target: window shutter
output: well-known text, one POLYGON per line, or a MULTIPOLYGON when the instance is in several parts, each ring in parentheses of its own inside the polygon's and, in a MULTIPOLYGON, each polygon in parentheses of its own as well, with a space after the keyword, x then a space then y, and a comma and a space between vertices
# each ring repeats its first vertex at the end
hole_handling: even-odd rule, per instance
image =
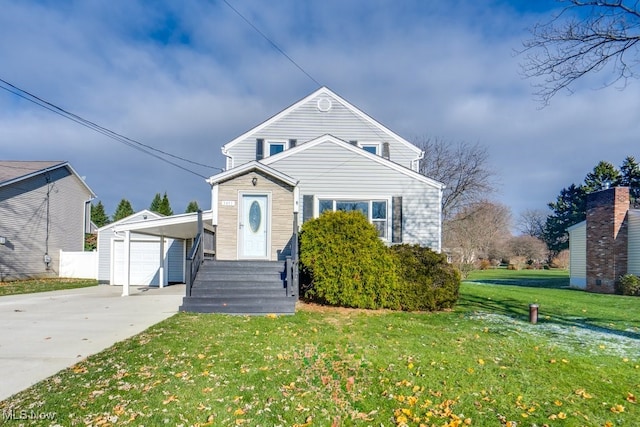
POLYGON ((256 160, 259 161, 263 159, 264 157, 264 139, 256 139, 256 160))
POLYGON ((312 195, 303 195, 303 223, 311 219, 313 219, 314 207, 314 196, 312 195))
POLYGON ((390 152, 389 143, 387 142, 383 142, 382 151, 382 157, 388 160, 390 159, 390 152))
POLYGON ((402 196, 394 196, 392 199, 392 243, 402 243, 402 231, 403 233, 402 224, 402 196))
POLYGON ((297 143, 297 140, 295 139, 289 139, 289 149, 296 147, 297 143))

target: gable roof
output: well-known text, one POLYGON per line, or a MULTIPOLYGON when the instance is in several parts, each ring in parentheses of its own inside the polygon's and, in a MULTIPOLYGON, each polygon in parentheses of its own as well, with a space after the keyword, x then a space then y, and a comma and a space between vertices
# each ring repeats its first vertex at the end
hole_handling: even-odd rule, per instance
MULTIPOLYGON (((187 239, 195 237, 198 232, 198 212, 188 213, 169 216, 161 216, 157 218, 119 224, 114 229, 115 232, 131 231, 136 233, 180 239, 187 239)), ((211 210, 202 212, 203 225, 206 230, 214 231, 213 226, 209 224, 213 218, 213 214, 211 210)))
POLYGON ((277 170, 257 161, 252 161, 234 168, 233 168, 210 177, 207 181, 211 185, 225 181, 255 170, 276 178, 285 183, 295 187, 299 181, 277 170))
POLYGON ((98 232, 102 230, 111 228, 115 226, 131 222, 135 222, 144 221, 150 219, 156 219, 164 217, 164 216, 158 213, 151 211, 147 209, 142 210, 134 213, 126 217, 122 218, 117 221, 109 223, 97 229, 98 232), (134 220, 134 218, 140 216, 144 218, 139 220, 134 220))
POLYGON ((262 123, 239 136, 222 146, 222 153, 227 156, 228 150, 254 133, 256 133, 275 122, 285 117, 305 104, 314 98, 321 95, 329 96, 334 98, 355 115, 377 128, 390 137, 405 145, 416 153, 418 158, 422 158, 424 152, 419 148, 377 121, 326 87, 324 86, 314 92, 288 107, 279 113, 273 116, 262 123))
POLYGON ((64 161, 0 161, 0 187, 6 186, 47 172, 53 170, 64 167, 68 169, 70 173, 76 177, 89 192, 93 197, 97 197, 91 189, 72 167, 68 162, 64 161))
POLYGON ((266 158, 259 162, 267 165, 271 165, 278 162, 278 161, 305 151, 311 149, 316 146, 323 143, 332 143, 355 154, 369 159, 388 168, 392 169, 412 178, 442 190, 446 187, 444 184, 380 156, 371 153, 334 136, 327 134, 305 143, 266 158))

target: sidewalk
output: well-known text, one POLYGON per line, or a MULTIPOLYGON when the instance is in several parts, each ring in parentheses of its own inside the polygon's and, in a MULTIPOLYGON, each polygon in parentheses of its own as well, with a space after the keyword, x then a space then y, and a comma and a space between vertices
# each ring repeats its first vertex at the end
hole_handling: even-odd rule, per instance
POLYGON ((118 286, 99 285, 92 287, 68 290, 0 297, 0 401, 50 376, 67 367, 120 341, 138 333, 176 313, 185 293, 185 285, 175 285, 163 288, 132 287, 130 297, 121 297, 122 288, 118 286))

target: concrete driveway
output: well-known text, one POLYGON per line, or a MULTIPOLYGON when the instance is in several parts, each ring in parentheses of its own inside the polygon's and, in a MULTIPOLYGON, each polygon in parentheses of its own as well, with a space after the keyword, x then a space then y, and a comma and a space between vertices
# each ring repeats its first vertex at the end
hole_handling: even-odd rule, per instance
POLYGON ((121 297, 122 287, 102 285, 87 288, 21 295, 0 297, 0 389, 0 401, 110 346, 115 343, 138 333, 176 313, 185 293, 185 285, 175 285, 160 289, 131 287, 131 296, 121 297))

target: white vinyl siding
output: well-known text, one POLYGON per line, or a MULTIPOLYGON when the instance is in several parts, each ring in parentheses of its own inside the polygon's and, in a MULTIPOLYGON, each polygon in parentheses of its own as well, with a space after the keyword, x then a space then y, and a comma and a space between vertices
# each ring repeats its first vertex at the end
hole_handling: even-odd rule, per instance
POLYGON ((570 286, 581 289, 586 289, 586 222, 581 222, 569 228, 570 268, 570 286))
MULTIPOLYGON (((409 147, 403 142, 398 141, 396 136, 388 133, 359 116, 336 99, 332 99, 332 106, 329 111, 323 112, 318 109, 318 99, 330 96, 321 94, 311 99, 285 116, 255 133, 249 133, 244 140, 234 145, 229 149, 228 153, 233 159, 233 166, 235 167, 256 159, 256 138, 262 138, 266 141, 281 141, 286 138, 297 139, 298 146, 325 134, 329 134, 345 141, 361 141, 366 144, 381 144, 388 141, 390 149, 390 160, 410 169, 417 156, 416 150, 409 147)), ((377 155, 381 154, 379 147, 377 155)), ((264 155, 269 155, 267 150, 264 155)))
MULTIPOLYGON (((387 199, 394 196, 402 196, 403 228, 403 243, 417 244, 430 247, 436 251, 440 251, 440 189, 360 154, 355 153, 343 146, 327 141, 310 148, 271 162, 270 166, 288 175, 299 179, 300 199, 300 213, 304 212, 303 195, 329 195, 334 198, 350 198, 357 196, 359 200, 387 199)), ((302 224, 302 214, 298 221, 302 224)))
POLYGON ((628 273, 640 276, 640 210, 630 210, 628 214, 628 273))

